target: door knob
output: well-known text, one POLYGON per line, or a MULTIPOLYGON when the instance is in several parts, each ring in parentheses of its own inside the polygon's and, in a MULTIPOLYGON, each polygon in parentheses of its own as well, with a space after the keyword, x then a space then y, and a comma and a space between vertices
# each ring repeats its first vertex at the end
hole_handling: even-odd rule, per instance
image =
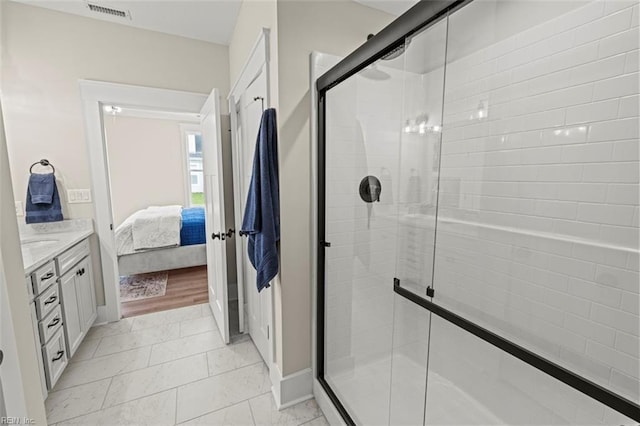
POLYGON ((225 240, 227 235, 228 234, 222 233, 224 232, 220 232, 218 233, 214 233, 212 234, 212 238, 213 240, 217 239, 217 238, 221 240, 225 240))
POLYGON ((230 227, 226 234, 227 238, 231 238, 235 232, 235 230, 231 228, 230 227))

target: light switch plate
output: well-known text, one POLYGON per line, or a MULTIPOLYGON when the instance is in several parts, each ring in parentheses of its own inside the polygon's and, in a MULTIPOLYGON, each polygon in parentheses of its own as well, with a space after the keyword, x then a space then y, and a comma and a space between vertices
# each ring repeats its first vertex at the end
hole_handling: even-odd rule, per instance
POLYGON ((68 199, 69 204, 77 203, 89 203, 92 201, 91 197, 91 193, 90 189, 68 189, 67 191, 68 199))
POLYGON ((16 200, 15 203, 16 216, 21 217, 25 216, 24 215, 24 206, 22 201, 16 200))

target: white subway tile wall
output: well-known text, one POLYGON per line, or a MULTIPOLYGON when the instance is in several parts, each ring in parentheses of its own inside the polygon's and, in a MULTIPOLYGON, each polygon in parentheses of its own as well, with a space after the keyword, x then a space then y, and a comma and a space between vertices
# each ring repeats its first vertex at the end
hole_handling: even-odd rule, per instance
MULTIPOLYGON (((638 5, 635 1, 598 1, 588 4, 447 63, 444 108, 440 188, 434 285, 438 302, 489 327, 636 402, 640 401, 640 336, 638 253, 639 138, 638 5)), ((450 18, 449 35, 464 32, 454 13, 450 18)), ((517 9, 500 19, 520 19, 517 9)))

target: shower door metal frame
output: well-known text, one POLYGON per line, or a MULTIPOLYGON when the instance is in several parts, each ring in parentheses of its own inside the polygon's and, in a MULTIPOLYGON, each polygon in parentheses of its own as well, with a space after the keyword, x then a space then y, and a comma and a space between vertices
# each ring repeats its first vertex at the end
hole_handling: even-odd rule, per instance
MULTIPOLYGON (((422 0, 316 80, 317 100, 318 181, 317 206, 317 308, 316 357, 317 361, 316 378, 343 419, 349 425, 356 424, 325 378, 325 250, 330 246, 330 242, 326 241, 325 217, 326 197, 326 94, 328 90, 347 79, 403 44, 406 38, 438 22, 450 13, 470 3, 474 0, 422 0)), ((607 406, 635 420, 640 422, 640 405, 609 390, 507 339, 434 303, 432 297, 422 297, 401 286, 400 281, 396 279, 392 285, 395 293, 415 303, 425 309, 548 375, 607 406)))

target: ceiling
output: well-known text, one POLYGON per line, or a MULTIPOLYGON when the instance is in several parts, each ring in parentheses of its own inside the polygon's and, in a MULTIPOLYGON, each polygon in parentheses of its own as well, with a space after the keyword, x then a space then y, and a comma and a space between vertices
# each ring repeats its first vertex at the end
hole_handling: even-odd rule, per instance
MULTIPOLYGON (((221 44, 228 45, 236 22, 242 0, 12 0, 17 2, 81 16, 194 39, 221 44), (90 10, 89 3, 103 7, 120 10, 126 13, 125 17, 115 16, 90 10)), ((419 0, 353 0, 360 4, 384 11, 398 17, 415 4, 419 0)))
POLYGON ((416 4, 420 0, 353 0, 363 5, 383 11, 395 16, 399 16, 416 4))
POLYGON ((86 17, 189 38, 221 44, 228 45, 236 22, 242 0, 92 0, 12 0, 22 3, 86 17), (88 3, 127 12, 127 17, 121 17, 92 11, 88 8, 88 3))

